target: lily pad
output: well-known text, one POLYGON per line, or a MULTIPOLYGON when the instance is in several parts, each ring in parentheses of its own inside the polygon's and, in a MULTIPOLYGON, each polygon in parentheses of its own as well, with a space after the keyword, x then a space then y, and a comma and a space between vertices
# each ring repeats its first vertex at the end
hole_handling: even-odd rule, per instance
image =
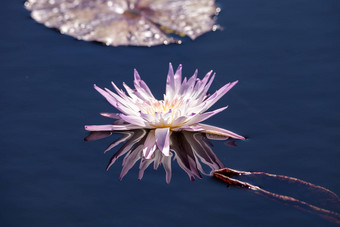
POLYGON ((187 36, 193 39, 209 31, 219 28, 215 23, 216 17, 221 8, 216 7, 215 0, 28 0, 25 4, 26 8, 31 11, 32 18, 48 27, 58 29, 62 34, 66 34, 74 37, 80 40, 101 42, 107 45, 118 46, 122 45, 143 46, 150 46, 174 43, 181 43, 181 40, 172 37, 169 33, 173 33, 179 37, 187 36))

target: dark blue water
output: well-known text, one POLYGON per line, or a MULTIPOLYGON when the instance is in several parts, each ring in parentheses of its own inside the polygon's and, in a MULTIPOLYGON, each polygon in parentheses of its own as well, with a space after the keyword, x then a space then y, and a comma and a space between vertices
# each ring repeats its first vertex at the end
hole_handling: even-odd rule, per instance
POLYGON ((183 170, 173 163, 173 177, 170 185, 165 184, 165 171, 148 169, 142 181, 137 181, 138 168, 132 169, 122 181, 118 180, 122 162, 116 163, 107 173, 104 169, 112 154, 102 154, 112 138, 84 143, 83 139, 87 134, 82 127, 86 124, 105 124, 109 121, 97 113, 113 110, 93 88, 94 82, 102 87, 110 87, 110 80, 120 84, 124 81, 131 85, 133 77, 133 68, 137 68, 142 77, 158 97, 162 95, 169 61, 176 65, 182 62, 185 75, 190 76, 197 67, 201 76, 211 69, 218 73, 210 91, 218 89, 223 84, 237 79, 241 82, 216 104, 216 108, 228 104, 229 108, 206 122, 237 132, 250 138, 245 142, 239 141, 236 148, 226 146, 221 142, 214 142, 214 150, 226 166, 241 170, 254 170, 293 176, 326 187, 340 195, 339 149, 340 145, 340 19, 340 2, 336 0, 292 0, 278 1, 228 0, 221 3, 222 11, 217 21, 225 30, 206 34, 194 41, 187 41, 180 45, 161 46, 150 48, 124 47, 110 47, 76 40, 34 22, 23 6, 23 1, 8 1, 2 4, 0 16, 1 33, 0 40, 0 66, 1 84, 0 93, 1 149, 0 172, 1 191, 0 204, 1 226, 130 226, 134 225, 169 226, 327 226, 332 224, 316 216, 265 198, 238 188, 226 187, 208 176, 191 183, 183 170))

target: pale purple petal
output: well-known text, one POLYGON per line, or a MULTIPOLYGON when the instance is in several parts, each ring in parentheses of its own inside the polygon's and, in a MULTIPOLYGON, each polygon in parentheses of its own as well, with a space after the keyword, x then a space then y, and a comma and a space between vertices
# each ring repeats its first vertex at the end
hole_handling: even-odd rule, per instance
POLYGON ((226 136, 214 134, 206 133, 206 137, 211 140, 226 140, 230 138, 229 136, 226 136))
POLYGON ((194 151, 189 143, 182 133, 173 133, 172 136, 172 141, 174 141, 172 144, 171 149, 174 151, 177 162, 182 169, 185 170, 189 177, 192 181, 195 180, 195 176, 201 178, 201 176, 197 168, 197 161, 194 154, 194 151))
POLYGON ((127 96, 124 91, 123 91, 117 87, 115 83, 112 81, 111 82, 111 83, 113 87, 117 93, 119 95, 123 98, 125 98, 123 99, 127 98, 127 96))
POLYGON ((202 127, 198 124, 196 125, 188 125, 182 126, 178 128, 174 128, 173 131, 187 131, 196 132, 205 130, 202 128, 204 127, 202 127))
POLYGON ((128 131, 128 132, 121 135, 123 136, 119 138, 110 144, 104 151, 104 153, 105 153, 115 147, 119 145, 120 143, 125 142, 125 141, 133 136, 133 133, 132 133, 128 131))
POLYGON ((141 145, 136 147, 128 153, 125 157, 123 161, 123 167, 120 176, 120 180, 121 180, 140 158, 142 156, 140 156, 142 148, 142 146, 141 145))
POLYGON ((227 105, 226 107, 220 108, 213 111, 200 114, 195 115, 194 117, 187 122, 187 124, 195 124, 205 120, 221 112, 227 108, 229 107, 227 105))
POLYGON ((158 125, 161 125, 163 127, 170 126, 172 121, 172 112, 171 108, 168 112, 156 113, 155 115, 157 119, 158 117, 158 125))
MULTIPOLYGON (((131 137, 129 137, 128 141, 125 143, 123 145, 111 158, 108 165, 107 166, 106 170, 107 170, 114 164, 117 159, 129 151, 137 143, 146 135, 146 130, 134 130, 131 137)), ((141 148, 143 148, 143 144, 137 144, 136 147, 141 146, 141 148)), ((105 150, 105 151, 109 150, 111 145, 105 150)))
POLYGON ((201 99, 202 96, 206 95, 206 92, 203 91, 208 90, 204 88, 209 87, 207 88, 209 88, 211 84, 214 79, 215 73, 210 80, 210 82, 209 79, 213 71, 212 70, 208 72, 202 80, 198 80, 194 88, 194 97, 198 99, 201 99), (206 85, 208 81, 209 81, 209 83, 208 86, 206 86, 206 85))
POLYGON ((105 87, 105 91, 114 98, 117 102, 116 104, 116 108, 122 111, 123 113, 128 114, 136 114, 134 113, 140 109, 135 105, 135 103, 134 102, 129 100, 128 98, 126 99, 125 99, 106 88, 105 87))
POLYGON ((173 121, 173 125, 179 125, 184 124, 185 120, 186 121, 191 117, 195 115, 195 113, 192 113, 192 114, 184 116, 181 116, 177 118, 173 121))
POLYGON ((171 155, 172 157, 171 152, 169 156, 163 156, 162 159, 163 166, 165 170, 166 174, 166 180, 167 184, 169 184, 171 180, 172 175, 171 166, 171 155))
POLYGON ((234 83, 229 83, 225 85, 221 88, 215 92, 215 93, 202 103, 200 106, 203 106, 205 103, 205 107, 201 110, 203 111, 206 111, 208 109, 213 105, 222 97, 234 86, 239 82, 237 81, 232 82, 234 83))
POLYGON ((156 149, 156 141, 155 134, 154 130, 151 130, 148 134, 144 143, 143 154, 143 155, 146 159, 150 159, 152 156, 152 155, 156 149))
POLYGON ((103 96, 104 96, 109 103, 113 106, 117 108, 116 105, 117 107, 116 103, 117 105, 117 100, 115 98, 110 95, 105 91, 94 84, 94 88, 103 96))
POLYGON ((140 111, 139 114, 140 112, 140 117, 145 121, 146 121, 150 129, 151 128, 155 128, 151 125, 157 124, 155 122, 155 117, 151 115, 147 114, 145 114, 140 111))
POLYGON ((200 126, 203 130, 203 132, 214 134, 225 136, 231 137, 232 138, 245 140, 246 139, 242 136, 228 130, 213 126, 204 124, 201 124, 201 123, 197 125, 200 126))
POLYGON ((169 63, 169 68, 167 77, 166 86, 166 94, 169 98, 173 95, 174 91, 174 86, 175 88, 174 81, 174 73, 173 68, 171 63, 169 63))
POLYGON ((154 170, 157 170, 162 161, 162 158, 164 155, 158 148, 154 154, 153 161, 154 159, 154 170))
POLYGON ((152 159, 142 159, 140 163, 139 169, 138 180, 141 180, 143 178, 144 172, 149 166, 153 161, 152 159))
MULTIPOLYGON (((95 85, 94 86, 94 87, 98 92, 104 96, 109 103, 117 109, 126 114, 132 113, 132 114, 136 111, 134 111, 129 108, 128 108, 124 105, 120 104, 114 96, 121 98, 120 97, 109 90, 107 89, 105 92, 104 90, 100 88, 95 85), (113 97, 112 94, 114 95, 113 97)), ((124 102, 123 99, 122 102, 124 102)))
POLYGON ((134 84, 135 88, 139 94, 141 94, 146 100, 151 99, 155 99, 151 91, 144 81, 142 80, 138 73, 136 69, 134 69, 134 84))
POLYGON ((85 130, 90 131, 111 131, 128 130, 139 129, 143 128, 143 127, 135 125, 129 124, 126 124, 122 125, 87 125, 85 126, 85 130))
POLYGON ((169 156, 169 147, 170 133, 170 129, 168 128, 156 128, 155 131, 156 142, 157 146, 160 150, 165 156, 169 156))
POLYGON ((136 95, 136 91, 135 91, 129 87, 126 83, 123 82, 123 85, 125 89, 129 95, 133 100, 142 100, 136 95))
MULTIPOLYGON (((184 96, 187 96, 192 94, 197 77, 198 71, 196 68, 194 75, 186 82, 187 83, 183 82, 180 90, 180 94, 184 96)), ((191 96, 190 98, 192 98, 191 96)))
POLYGON ((119 113, 100 113, 100 115, 106 117, 114 119, 121 119, 119 115, 121 114, 119 113))
POLYGON ((199 101, 203 101, 207 95, 209 89, 211 85, 214 80, 216 74, 214 73, 211 77, 209 81, 205 86, 199 98, 199 101))
POLYGON ((137 116, 133 116, 129 115, 129 116, 123 114, 119 114, 120 118, 129 123, 135 125, 142 127, 143 127, 147 128, 149 125, 142 118, 137 116))
POLYGON ((96 132, 92 132, 83 140, 86 141, 93 141, 105 138, 113 134, 111 133, 113 132, 103 131, 94 131, 96 132))
POLYGON ((204 135, 201 133, 184 133, 184 134, 192 146, 196 156, 205 164, 209 166, 212 170, 215 170, 220 169, 224 167, 223 163, 220 161, 214 152, 204 139, 204 135))
POLYGON ((182 77, 182 65, 180 64, 177 69, 174 76, 174 84, 175 92, 177 95, 181 87, 182 77))
POLYGON ((146 159, 150 159, 154 153, 157 147, 156 144, 153 145, 149 147, 144 147, 143 152, 144 155, 146 159))
POLYGON ((126 96, 126 93, 117 87, 114 82, 111 82, 111 83, 119 96, 123 98, 124 104, 128 105, 129 107, 134 109, 136 110, 139 108, 135 106, 135 102, 133 98, 128 96, 127 94, 126 96))

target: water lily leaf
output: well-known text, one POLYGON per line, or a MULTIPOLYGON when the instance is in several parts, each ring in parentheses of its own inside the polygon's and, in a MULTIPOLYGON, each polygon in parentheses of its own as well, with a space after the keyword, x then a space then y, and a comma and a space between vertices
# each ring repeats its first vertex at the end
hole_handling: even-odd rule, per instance
POLYGON ((219 28, 215 23, 215 17, 220 10, 215 4, 215 0, 29 0, 24 4, 28 10, 32 11, 31 15, 34 20, 48 27, 58 29, 62 34, 66 34, 74 37, 80 40, 101 42, 107 45, 117 46, 121 45, 144 46, 151 46, 163 44, 178 43, 182 42, 171 37, 167 33, 173 33, 179 36, 187 36, 194 39, 206 32, 219 28))

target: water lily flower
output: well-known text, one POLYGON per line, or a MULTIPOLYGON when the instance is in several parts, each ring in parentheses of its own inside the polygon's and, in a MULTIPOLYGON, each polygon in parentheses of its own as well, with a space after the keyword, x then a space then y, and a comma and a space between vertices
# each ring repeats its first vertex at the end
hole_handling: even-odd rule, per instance
POLYGON ((94 85, 95 89, 106 98, 109 103, 122 113, 101 113, 101 115, 110 118, 117 119, 113 124, 103 125, 88 125, 84 128, 89 131, 117 131, 139 129, 153 129, 146 138, 143 149, 143 155, 146 159, 150 159, 157 147, 165 156, 169 156, 170 137, 171 131, 195 131, 239 139, 245 139, 244 137, 228 130, 205 124, 199 123, 226 109, 227 106, 211 111, 205 112, 234 86, 236 85, 238 81, 226 84, 210 96, 207 92, 214 79, 215 75, 212 71, 208 72, 202 80, 197 77, 197 69, 192 77, 182 79, 182 65, 179 65, 175 73, 170 62, 166 85, 166 90, 163 100, 158 100, 154 97, 149 88, 135 69, 134 74, 134 90, 123 83, 126 92, 120 89, 112 82, 113 87, 116 93, 106 88, 102 89, 94 85))

